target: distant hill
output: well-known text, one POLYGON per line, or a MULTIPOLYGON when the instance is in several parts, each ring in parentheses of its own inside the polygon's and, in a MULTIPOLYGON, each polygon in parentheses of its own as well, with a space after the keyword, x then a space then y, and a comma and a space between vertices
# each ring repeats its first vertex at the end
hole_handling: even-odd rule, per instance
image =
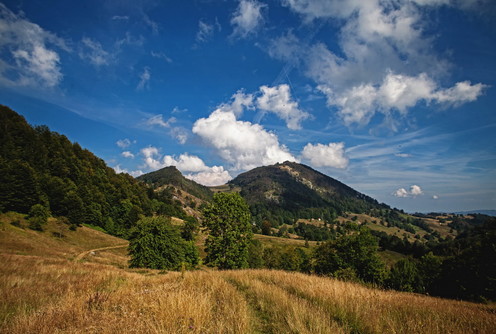
POLYGON ((292 162, 284 162, 284 163, 256 168, 252 170, 241 174, 227 184, 232 188, 239 188, 240 192, 252 209, 252 213, 258 220, 269 219, 277 219, 282 223, 290 223, 299 218, 320 218, 330 221, 345 212, 366 213, 390 211, 390 207, 379 203, 374 199, 357 191, 342 183, 305 165, 292 162))
POLYGON ((496 217, 496 210, 472 210, 470 211, 465 211, 455 212, 455 214, 460 214, 464 215, 473 214, 482 214, 484 215, 496 217))
POLYGON ((145 174, 137 178, 139 180, 149 185, 155 189, 166 186, 172 186, 176 188, 200 199, 208 201, 212 199, 213 195, 212 191, 207 187, 199 184, 192 180, 185 178, 175 166, 169 166, 156 171, 145 174))

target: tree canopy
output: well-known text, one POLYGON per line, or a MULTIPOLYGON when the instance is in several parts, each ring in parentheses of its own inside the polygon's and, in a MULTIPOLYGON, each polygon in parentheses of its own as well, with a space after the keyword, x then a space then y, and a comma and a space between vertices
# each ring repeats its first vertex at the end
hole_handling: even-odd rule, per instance
POLYGON ((206 242, 206 253, 207 251, 206 263, 216 266, 220 269, 227 269, 246 268, 248 265, 248 250, 251 237, 252 239, 251 224, 251 216, 248 205, 238 193, 218 193, 214 195, 213 202, 205 207, 203 211, 203 225, 208 229, 209 233, 206 242))
POLYGON ((130 230, 130 238, 129 251, 131 258, 130 263, 130 267, 142 267, 154 269, 162 269, 177 270, 181 268, 183 264, 190 268, 196 267, 199 262, 199 256, 196 247, 192 241, 187 241, 181 238, 180 230, 171 224, 170 219, 165 217, 146 217, 139 220, 135 226, 130 230))
POLYGON ((385 268, 377 253, 378 249, 378 241, 367 228, 362 228, 359 232, 351 235, 343 236, 333 241, 329 241, 319 246, 315 251, 315 271, 320 274, 332 274, 349 268, 355 272, 357 277, 363 281, 381 283, 384 278, 385 268))

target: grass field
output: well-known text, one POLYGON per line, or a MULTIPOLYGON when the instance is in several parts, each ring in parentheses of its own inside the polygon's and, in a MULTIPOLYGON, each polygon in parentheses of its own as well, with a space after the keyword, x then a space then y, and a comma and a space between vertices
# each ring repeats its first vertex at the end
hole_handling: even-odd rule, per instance
POLYGON ((22 218, 2 215, 0 221, 0 333, 270 333, 493 333, 496 326, 496 306, 454 301, 407 293, 380 290, 327 278, 279 271, 261 270, 218 271, 207 269, 184 273, 139 269, 130 270, 125 267, 127 256, 123 247, 99 251, 94 249, 121 246, 125 241, 88 228, 71 231, 53 221, 49 223, 45 232, 37 232, 13 226, 11 221, 22 218), (64 234, 62 238, 53 234, 53 228, 64 234))

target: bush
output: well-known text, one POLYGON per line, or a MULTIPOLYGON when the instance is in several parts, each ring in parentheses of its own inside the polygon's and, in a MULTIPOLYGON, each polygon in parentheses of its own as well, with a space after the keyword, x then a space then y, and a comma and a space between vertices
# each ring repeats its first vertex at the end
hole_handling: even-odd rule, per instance
POLYGON ((50 218, 50 213, 48 209, 42 205, 40 204, 36 204, 31 207, 31 208, 29 212, 29 218, 28 220, 29 224, 29 228, 33 229, 34 230, 42 231, 43 230, 43 226, 47 223, 49 216, 50 218))

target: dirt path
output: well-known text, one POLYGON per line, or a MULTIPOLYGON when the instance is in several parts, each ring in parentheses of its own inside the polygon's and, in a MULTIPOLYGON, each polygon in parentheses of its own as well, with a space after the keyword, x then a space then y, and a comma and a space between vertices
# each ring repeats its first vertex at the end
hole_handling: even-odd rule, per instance
POLYGON ((84 257, 92 252, 115 249, 127 247, 128 245, 129 244, 126 244, 122 245, 112 246, 94 249, 91 249, 78 254, 74 260, 75 262, 78 261, 82 260, 84 257))

